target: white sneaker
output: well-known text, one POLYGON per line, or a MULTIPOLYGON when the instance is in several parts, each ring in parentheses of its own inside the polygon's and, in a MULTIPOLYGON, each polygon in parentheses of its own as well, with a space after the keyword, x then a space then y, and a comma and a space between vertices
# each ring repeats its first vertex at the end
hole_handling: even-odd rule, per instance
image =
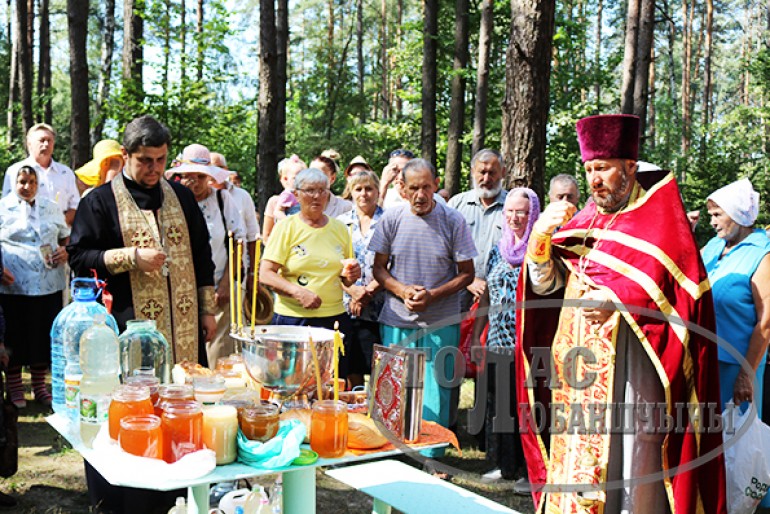
POLYGON ((522 477, 515 482, 514 487, 514 494, 527 496, 531 494, 531 485, 528 478, 522 477))
POLYGON ((482 476, 483 479, 491 481, 500 480, 502 477, 501 469, 497 468, 490 471, 486 473, 482 476))

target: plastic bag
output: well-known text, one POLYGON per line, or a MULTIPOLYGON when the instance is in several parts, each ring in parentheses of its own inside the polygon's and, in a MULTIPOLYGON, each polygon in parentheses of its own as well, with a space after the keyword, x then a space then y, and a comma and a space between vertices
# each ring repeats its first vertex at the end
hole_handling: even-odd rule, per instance
MULTIPOLYGON (((474 325, 476 320, 476 312, 479 306, 479 302, 475 301, 471 307, 465 319, 461 322, 460 331, 460 341, 458 349, 465 362, 465 378, 476 378, 480 370, 484 368, 484 361, 478 364, 472 359, 473 354, 472 351, 474 343, 473 338, 474 325)), ((481 346, 485 348, 489 328, 489 324, 487 323, 481 335, 480 340, 481 346)))
POLYGON ((728 514, 752 514, 770 487, 770 463, 768 459, 770 452, 770 427, 762 422, 752 409, 747 409, 742 415, 739 408, 729 405, 723 413, 725 430, 723 436, 725 447, 725 458, 728 514), (745 432, 741 430, 746 422, 750 423, 745 432), (749 421, 750 413, 753 419, 749 421))

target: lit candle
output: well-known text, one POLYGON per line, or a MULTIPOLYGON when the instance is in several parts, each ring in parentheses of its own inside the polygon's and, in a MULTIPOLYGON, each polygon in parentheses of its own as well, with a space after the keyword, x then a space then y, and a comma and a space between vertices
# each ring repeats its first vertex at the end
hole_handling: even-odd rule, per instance
POLYGON ((233 254, 234 250, 233 245, 233 233, 228 231, 228 253, 229 275, 230 287, 229 292, 230 296, 230 321, 231 333, 235 331, 235 325, 236 321, 235 314, 234 287, 234 262, 233 254))
POLYGON ((242 267, 241 265, 242 261, 243 241, 239 240, 237 243, 237 279, 236 283, 237 305, 237 326, 239 334, 243 326, 242 319, 243 304, 242 303, 242 290, 241 286, 242 280, 242 267))
POLYGON ((339 401, 339 355, 340 351, 344 356, 344 347, 339 329, 339 322, 335 322, 334 326, 333 347, 333 354, 334 380, 333 384, 334 392, 334 400, 339 401))
POLYGON ((251 330, 253 335, 255 330, 257 294, 259 283, 259 268, 261 253, 261 241, 257 239, 256 243, 254 261, 252 301, 251 306, 251 330))

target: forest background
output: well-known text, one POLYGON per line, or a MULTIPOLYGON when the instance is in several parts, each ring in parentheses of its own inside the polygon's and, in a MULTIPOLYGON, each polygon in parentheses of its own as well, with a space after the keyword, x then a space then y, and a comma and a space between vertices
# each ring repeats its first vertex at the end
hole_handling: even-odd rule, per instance
MULTIPOLYGON (((6 122, 0 130, 0 171, 25 155, 23 134, 34 122, 47 121, 59 131, 55 158, 75 168, 90 159, 92 145, 101 138, 121 138, 125 122, 147 112, 168 124, 173 136, 172 156, 189 143, 201 143, 226 155, 231 169, 240 171, 261 212, 268 197, 277 191, 276 163, 293 152, 308 161, 327 147, 340 152, 342 166, 360 153, 379 171, 393 148, 407 148, 434 162, 453 194, 469 187, 468 168, 472 154, 482 147, 501 148, 506 161, 506 184, 531 186, 542 195, 551 176, 558 173, 575 174, 586 192, 574 126, 580 117, 598 113, 633 112, 642 118, 641 158, 676 172, 687 209, 702 209, 708 193, 738 178, 749 177, 762 195, 761 224, 769 223, 770 177, 770 3, 753 0, 632 0, 422 0, 124 0, 8 0, 0 9, 5 23, 0 32, 0 102, 8 108, 6 122)), ((697 231, 701 244, 713 234, 704 215, 697 231)))

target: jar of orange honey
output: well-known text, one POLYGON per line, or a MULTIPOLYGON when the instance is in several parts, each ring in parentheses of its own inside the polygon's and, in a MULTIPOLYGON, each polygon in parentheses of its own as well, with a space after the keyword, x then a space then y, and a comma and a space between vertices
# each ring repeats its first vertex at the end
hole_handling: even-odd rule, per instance
POLYGON ((164 384, 159 387, 159 397, 158 402, 155 407, 155 414, 161 418, 165 403, 172 403, 195 400, 193 386, 186 384, 164 384))
POLYGON ((256 440, 261 442, 265 442, 275 437, 279 429, 279 409, 277 405, 269 402, 261 402, 261 404, 243 409, 240 418, 240 428, 246 438, 250 440, 256 440))
POLYGON ((154 410, 150 398, 150 391, 147 386, 133 385, 120 385, 114 390, 108 412, 109 432, 111 438, 117 441, 120 429, 120 420, 126 416, 137 415, 144 415, 153 414, 154 410))
POLYGON ((161 420, 157 416, 150 414, 151 415, 127 416, 121 419, 120 423, 119 442, 122 449, 128 453, 142 457, 158 459, 162 459, 162 443, 161 420))
POLYGON ((163 457, 166 462, 171 463, 175 462, 185 455, 199 450, 203 448, 202 430, 203 416, 200 405, 195 400, 185 400, 183 401, 166 402, 163 407, 162 421, 163 457))
POLYGON ((324 400, 314 402, 311 416, 310 439, 311 449, 318 453, 321 458, 335 458, 343 456, 347 448, 348 430, 348 416, 347 403, 340 401, 324 400))
POLYGON ((159 399, 159 391, 160 383, 158 378, 154 376, 149 376, 145 374, 136 374, 133 376, 126 378, 125 383, 129 385, 147 386, 150 391, 150 400, 154 407, 157 406, 159 399))

